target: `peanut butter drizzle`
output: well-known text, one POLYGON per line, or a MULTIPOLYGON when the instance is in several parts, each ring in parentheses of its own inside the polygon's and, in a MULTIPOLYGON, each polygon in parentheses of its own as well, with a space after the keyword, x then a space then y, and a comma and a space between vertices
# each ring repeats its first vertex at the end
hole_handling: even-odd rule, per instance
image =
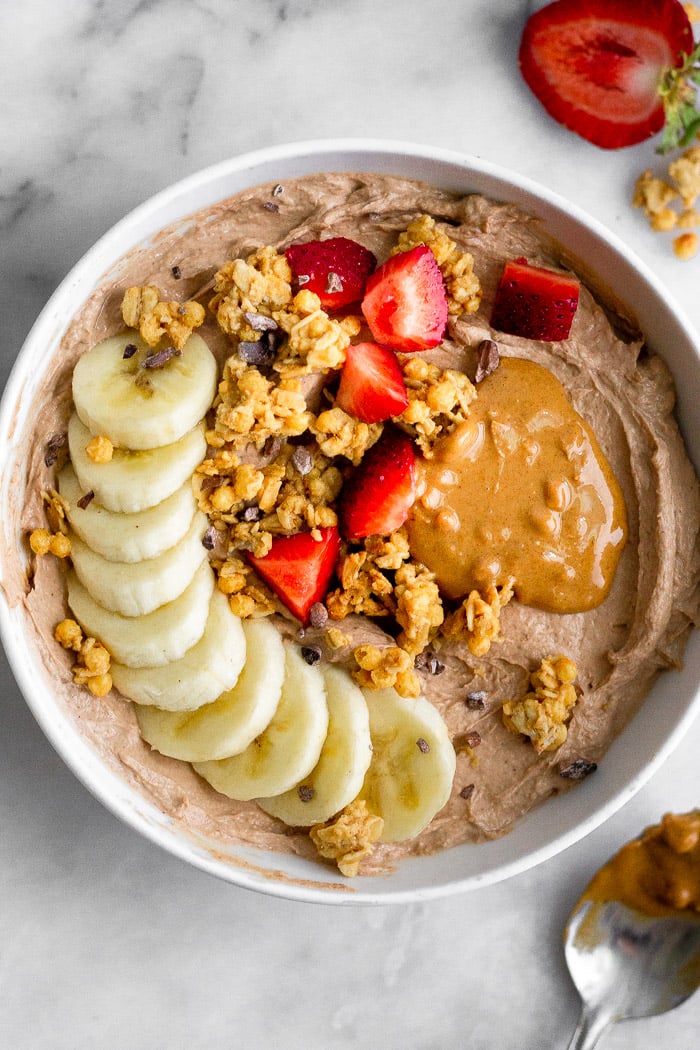
POLYGON ((700 809, 684 814, 665 814, 660 824, 647 828, 640 837, 626 844, 595 876, 584 893, 580 903, 589 900, 599 904, 616 899, 647 916, 668 916, 683 911, 700 914, 700 809))
POLYGON ((524 604, 559 613, 583 612, 600 604, 608 594, 626 537, 626 512, 622 492, 590 428, 572 407, 561 384, 546 368, 527 360, 503 357, 498 368, 479 385, 479 396, 471 407, 470 417, 437 447, 433 459, 419 461, 417 499, 407 526, 412 554, 435 573, 440 587, 449 598, 459 598, 492 585, 502 586, 513 577, 515 596, 524 604))

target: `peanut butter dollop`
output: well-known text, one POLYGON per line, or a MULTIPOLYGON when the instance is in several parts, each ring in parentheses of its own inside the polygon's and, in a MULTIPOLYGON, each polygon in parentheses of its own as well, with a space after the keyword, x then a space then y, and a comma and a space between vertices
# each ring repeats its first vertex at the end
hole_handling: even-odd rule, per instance
POLYGON ((514 593, 522 604, 560 613, 582 612, 600 605, 610 589, 628 530, 623 494, 592 431, 574 409, 560 383, 549 370, 529 360, 502 358, 499 367, 479 385, 479 396, 471 407, 470 417, 436 448, 434 458, 418 461, 418 497, 407 526, 412 554, 436 574, 439 587, 453 600, 514 578, 514 593))

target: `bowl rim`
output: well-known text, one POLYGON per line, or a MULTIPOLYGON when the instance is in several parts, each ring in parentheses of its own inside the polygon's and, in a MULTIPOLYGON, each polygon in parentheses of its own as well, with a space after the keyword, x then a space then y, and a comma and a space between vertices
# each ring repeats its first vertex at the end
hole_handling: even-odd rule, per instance
MULTIPOLYGON (((257 173, 282 163, 302 167, 298 174, 327 171, 393 171, 402 165, 425 168, 426 174, 404 174, 430 182, 429 168, 459 171, 467 193, 470 177, 509 188, 510 197, 527 209, 538 203, 585 230, 601 249, 622 258, 643 287, 645 283, 667 308, 682 338, 697 356, 697 334, 682 310, 656 275, 617 235, 577 205, 530 178, 470 154, 401 140, 341 138, 290 142, 246 152, 201 169, 158 191, 111 226, 73 266, 46 302, 27 335, 10 372, 0 403, 0 438, 12 434, 25 377, 25 363, 34 344, 50 332, 57 342, 85 295, 76 300, 64 316, 61 307, 87 279, 93 288, 101 283, 108 266, 145 238, 133 240, 132 233, 147 225, 153 216, 175 210, 174 217, 183 219, 205 205, 225 198, 219 194, 207 198, 207 191, 228 179, 250 177, 249 187, 268 181, 257 173), (206 201, 179 210, 183 201, 196 200, 204 193, 206 201), (373 168, 352 160, 373 160, 373 168), (348 158, 343 167, 336 166, 338 157, 348 158)), ((231 863, 214 850, 199 847, 188 836, 176 833, 174 822, 157 818, 153 804, 139 805, 136 793, 104 765, 54 698, 37 692, 37 680, 19 652, 20 625, 0 585, 0 639, 23 697, 52 746, 80 781, 109 810, 148 839, 200 869, 238 886, 297 901, 340 904, 408 903, 435 898, 498 882, 527 870, 568 848, 606 821, 642 788, 675 748, 700 712, 700 646, 694 644, 691 661, 696 678, 696 693, 682 707, 675 724, 634 775, 583 818, 530 851, 471 875, 446 878, 435 884, 389 886, 391 875, 364 877, 359 888, 355 879, 347 892, 337 893, 338 876, 313 878, 271 878, 260 858, 275 856, 236 846, 235 858, 243 858, 243 866, 231 863)), ((411 869, 424 858, 409 858, 401 862, 400 872, 411 869)), ((169 224, 159 221, 152 233, 169 224)), ((487 842, 470 849, 489 849, 487 842)), ((280 175, 280 180, 293 177, 295 173, 280 175)))

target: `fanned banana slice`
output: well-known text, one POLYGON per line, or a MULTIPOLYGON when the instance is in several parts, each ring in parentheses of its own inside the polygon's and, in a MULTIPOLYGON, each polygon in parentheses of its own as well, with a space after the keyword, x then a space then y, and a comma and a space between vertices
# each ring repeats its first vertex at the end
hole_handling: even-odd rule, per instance
POLYGON ((68 603, 76 619, 87 634, 100 640, 111 654, 114 660, 132 667, 162 666, 183 656, 185 652, 199 641, 204 632, 214 585, 214 573, 206 560, 200 566, 189 585, 177 599, 143 616, 128 617, 106 610, 93 599, 72 570, 68 577, 68 603))
POLYGON ((383 818, 384 824, 381 841, 388 842, 404 841, 419 834, 446 803, 450 795, 455 772, 456 757, 446 726, 438 712, 425 698, 403 698, 392 688, 376 690, 363 690, 368 708, 373 755, 360 795, 365 800, 370 811, 383 818))
POLYGON ((240 754, 218 761, 194 763, 194 769, 218 791, 231 798, 242 801, 284 792, 302 780, 317 764, 328 729, 328 709, 323 676, 318 668, 306 664, 297 646, 285 644, 285 658, 284 679, 280 701, 273 718, 265 730, 240 754))
POLYGON ((183 713, 159 708, 136 705, 135 710, 142 737, 161 753, 185 761, 198 762, 225 758, 245 750, 270 722, 280 701, 284 672, 284 650, 282 640, 276 629, 266 620, 243 621, 247 656, 244 667, 235 685, 212 702, 191 711, 183 713))
POLYGON ((71 461, 80 486, 86 492, 92 491, 98 503, 112 512, 134 513, 156 505, 169 497, 187 481, 206 454, 206 443, 203 425, 198 425, 172 444, 148 450, 137 451, 115 448, 112 459, 108 462, 96 463, 87 456, 86 447, 92 439, 91 433, 74 412, 69 422, 68 441, 71 461))
POLYGON ((189 479, 171 496, 154 506, 132 514, 127 514, 110 511, 92 498, 82 509, 78 502, 86 496, 71 465, 67 464, 58 475, 58 490, 67 508, 66 513, 72 529, 85 544, 102 557, 115 562, 136 562, 144 559, 155 558, 178 543, 188 531, 196 510, 196 503, 189 479))
POLYGON ((208 555, 201 542, 208 525, 208 520, 204 514, 197 512, 186 535, 174 546, 157 557, 135 563, 109 561, 93 551, 77 537, 71 537, 71 558, 76 575, 94 599, 105 608, 128 617, 145 615, 177 598, 191 582, 195 572, 208 555))
POLYGON ((135 450, 144 450, 171 444, 179 439, 205 416, 215 396, 217 384, 217 361, 200 335, 192 334, 180 352, 168 357, 166 351, 150 349, 133 330, 104 340, 81 356, 74 368, 72 386, 73 398, 78 416, 93 435, 106 435, 114 445, 135 450), (128 344, 136 348, 134 352, 124 356, 128 344))
POLYGON ((292 789, 275 797, 257 798, 258 805, 269 814, 292 826, 307 826, 328 820, 354 799, 360 790, 372 756, 368 710, 362 692, 354 683, 346 671, 331 666, 323 669, 329 714, 328 732, 318 762, 312 771, 292 789))
POLYGON ((163 666, 128 667, 118 662, 112 662, 111 672, 114 685, 123 695, 141 705, 156 705, 164 715, 182 711, 190 712, 204 705, 210 705, 225 691, 230 689, 237 683, 246 659, 246 639, 240 619, 232 613, 227 598, 215 587, 211 597, 206 625, 202 637, 179 658, 163 666))

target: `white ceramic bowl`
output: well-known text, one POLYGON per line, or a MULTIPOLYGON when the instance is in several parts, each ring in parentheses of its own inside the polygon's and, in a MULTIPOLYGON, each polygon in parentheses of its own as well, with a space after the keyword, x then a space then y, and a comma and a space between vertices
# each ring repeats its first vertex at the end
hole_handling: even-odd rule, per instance
MULTIPOLYGON (((19 548, 19 523, 9 495, 22 471, 17 457, 24 433, 33 425, 29 409, 42 377, 43 363, 56 350, 69 319, 125 252, 148 241, 159 230, 202 208, 258 183, 326 171, 360 171, 398 174, 462 192, 476 191, 518 204, 543 220, 545 228, 622 300, 637 318, 651 346, 662 354, 674 372, 679 392, 678 412, 685 439, 697 466, 700 459, 700 358, 691 326, 650 271, 624 245, 581 210, 545 189, 476 158, 410 144, 351 140, 295 144, 254 152, 214 166, 171 186, 142 205, 106 233, 65 278, 36 321, 15 363, 0 407, 0 495, 3 507, 2 536, 10 550, 19 548)), ((598 826, 635 794, 673 750, 700 707, 700 631, 691 638, 683 671, 662 675, 632 724, 615 742, 594 778, 533 811, 506 837, 478 846, 464 845, 430 857, 408 859, 391 875, 342 882, 325 868, 296 858, 236 847, 227 853, 221 846, 195 840, 105 766, 65 710, 58 705, 49 685, 35 670, 38 661, 21 607, 11 607, 0 597, 0 625, 3 643, 19 686, 45 734, 73 772, 112 811, 151 840, 195 866, 241 886, 293 899, 340 904, 415 901, 491 883, 508 877, 551 857, 598 826)))

